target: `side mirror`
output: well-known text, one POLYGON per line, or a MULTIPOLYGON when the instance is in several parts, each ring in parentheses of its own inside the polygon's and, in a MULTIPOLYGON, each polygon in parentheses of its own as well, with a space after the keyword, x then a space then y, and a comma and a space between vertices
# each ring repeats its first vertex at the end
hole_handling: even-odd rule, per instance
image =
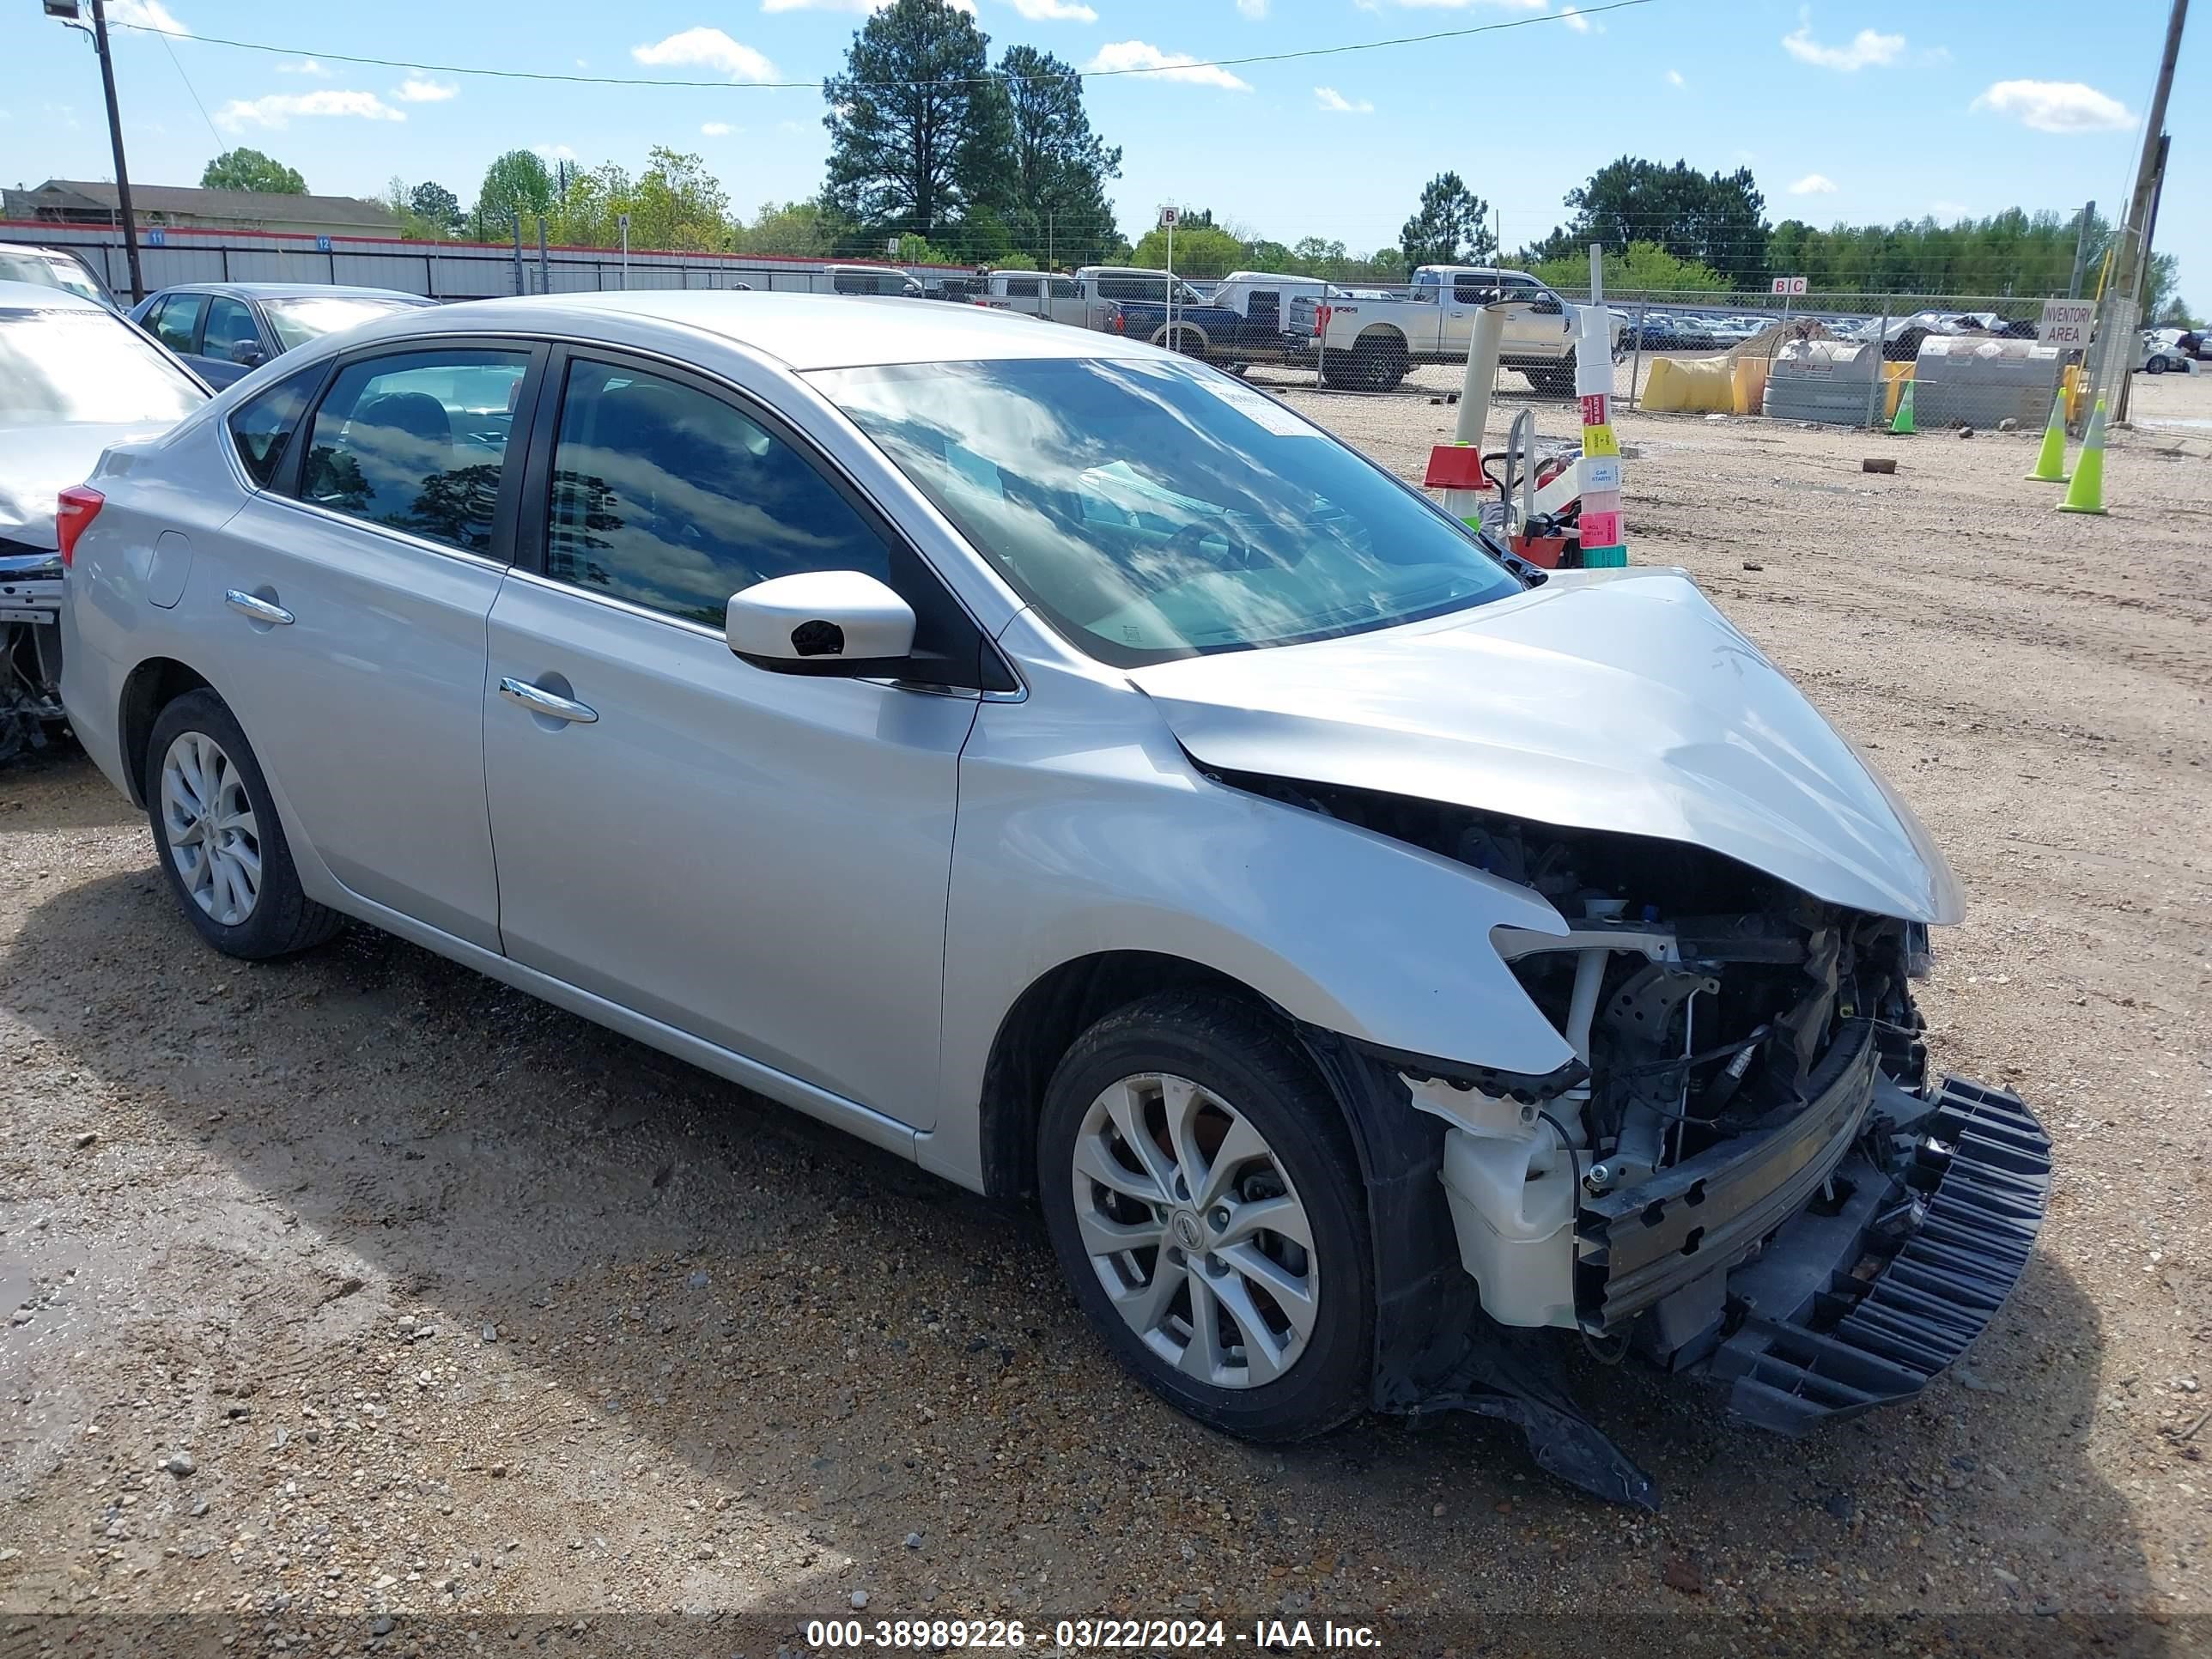
POLYGON ((1564 315, 1564 307, 1562 301, 1555 295, 1547 295, 1532 302, 1531 310, 1535 315, 1564 315))
POLYGON ((763 670, 802 675, 858 678, 895 674, 911 655, 916 621, 909 605, 884 583, 864 573, 846 570, 804 573, 759 582, 731 596, 726 611, 726 636, 729 647, 739 659, 763 670))
POLYGON ((266 354, 258 343, 249 340, 240 340, 232 346, 229 356, 233 362, 248 368, 258 367, 266 361, 266 354))

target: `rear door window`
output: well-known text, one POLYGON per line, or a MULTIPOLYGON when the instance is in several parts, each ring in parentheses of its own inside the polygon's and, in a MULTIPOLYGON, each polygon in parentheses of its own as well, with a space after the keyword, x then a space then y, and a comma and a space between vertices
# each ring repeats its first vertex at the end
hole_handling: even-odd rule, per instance
POLYGON ((381 355, 356 361, 342 368, 313 416, 299 492, 301 498, 333 511, 476 554, 489 552, 511 430, 513 405, 531 364, 528 351, 460 348, 381 355))
POLYGON ((206 301, 206 295, 175 294, 156 305, 149 319, 156 337, 173 351, 183 355, 195 350, 194 338, 206 301))
POLYGON ((1018 277, 1006 279, 1006 292, 1009 298, 1035 298, 1040 295, 1040 280, 1036 277, 1018 277))

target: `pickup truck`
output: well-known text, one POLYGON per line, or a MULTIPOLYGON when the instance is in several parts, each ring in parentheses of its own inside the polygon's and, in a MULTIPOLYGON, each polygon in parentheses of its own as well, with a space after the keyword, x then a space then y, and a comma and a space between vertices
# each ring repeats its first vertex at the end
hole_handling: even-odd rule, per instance
MULTIPOLYGON (((1415 363, 1463 363, 1468 352, 1475 311, 1500 299, 1525 299, 1533 302, 1507 313, 1500 358, 1503 366, 1520 370, 1540 395, 1572 396, 1580 311, 1528 273, 1492 268, 1431 265, 1415 270, 1409 293, 1402 296, 1299 299, 1291 307, 1291 332, 1302 358, 1318 358, 1324 382, 1337 388, 1376 392, 1393 390, 1415 363)), ((1613 313, 1609 331, 1616 356, 1626 322, 1613 313)))
POLYGON ((1165 303, 1156 298, 1121 301, 1121 331, 1191 355, 1222 362, 1281 361, 1297 354, 1304 342, 1285 331, 1291 328, 1285 313, 1299 301, 1325 302, 1346 297, 1345 291, 1319 278, 1241 271, 1222 279, 1206 299, 1178 295, 1171 323, 1165 303))

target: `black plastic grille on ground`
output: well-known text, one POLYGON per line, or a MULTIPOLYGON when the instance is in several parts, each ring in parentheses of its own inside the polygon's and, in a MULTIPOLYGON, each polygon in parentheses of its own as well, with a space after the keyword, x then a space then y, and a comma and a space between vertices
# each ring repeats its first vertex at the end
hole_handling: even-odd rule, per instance
POLYGON ((1746 1419, 1784 1433, 1801 1434, 1824 1419, 1849 1416, 1911 1395, 1959 1358, 1995 1315, 2024 1270, 2047 1206, 2051 1166, 2049 1138, 2017 1095, 1959 1079, 1947 1077, 1899 1201, 1910 1195, 1923 1207, 1921 1224, 1864 1287, 1844 1261, 1830 1286, 1789 1320, 1753 1316, 1721 1346, 1713 1361, 1716 1376, 1733 1382, 1729 1407, 1746 1419))

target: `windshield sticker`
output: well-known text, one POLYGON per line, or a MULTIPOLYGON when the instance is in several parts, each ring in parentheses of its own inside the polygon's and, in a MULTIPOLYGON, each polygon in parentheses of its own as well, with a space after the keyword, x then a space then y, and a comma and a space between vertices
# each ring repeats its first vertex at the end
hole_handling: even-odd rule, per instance
POLYGON ((1206 375, 1194 381, 1221 401, 1237 410, 1274 435, 1295 437, 1320 436, 1318 430, 1298 418, 1283 405, 1250 387, 1206 375))

